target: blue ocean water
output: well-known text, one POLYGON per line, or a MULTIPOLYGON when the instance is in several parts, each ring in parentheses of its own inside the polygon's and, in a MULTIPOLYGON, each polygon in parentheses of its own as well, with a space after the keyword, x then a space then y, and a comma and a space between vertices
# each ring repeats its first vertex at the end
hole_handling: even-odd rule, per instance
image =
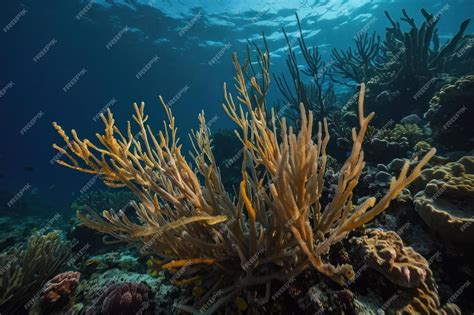
MULTIPOLYGON (((166 101, 180 95, 173 107, 185 140, 187 131, 196 126, 196 116, 203 109, 209 119, 217 115, 219 119, 212 125, 212 129, 231 127, 222 110, 223 93, 222 87, 223 81, 232 82, 233 73, 231 54, 235 51, 244 59, 247 40, 259 41, 264 31, 271 53, 271 72, 278 73, 285 72, 286 44, 281 28, 285 28, 296 43, 297 31, 295 12, 300 16, 306 40, 310 46, 318 46, 324 58, 329 61, 331 48, 348 48, 359 30, 364 27, 370 32, 382 33, 389 24, 383 12, 387 10, 397 19, 405 8, 419 23, 423 19, 419 8, 425 8, 430 12, 442 12, 439 28, 440 39, 445 42, 457 31, 460 21, 470 17, 474 8, 473 1, 414 1, 408 0, 386 1, 237 1, 233 2, 219 1, 18 1, 8 0, 2 6, 0 16, 3 29, 0 33, 2 46, 0 51, 1 75, 0 87, 6 91, 0 99, 2 123, 0 127, 5 140, 0 152, 0 189, 11 192, 18 191, 27 184, 56 210, 74 199, 74 195, 89 181, 90 176, 72 173, 51 163, 56 153, 50 146, 55 137, 51 122, 58 121, 66 128, 79 128, 81 136, 91 137, 102 126, 96 115, 105 108, 110 106, 119 122, 127 120, 131 115, 133 102, 145 102, 149 113, 159 129, 164 114, 158 100, 160 94, 166 101), (70 89, 63 89, 75 76, 79 79, 70 89), (23 134, 21 130, 32 121, 34 125, 23 134), (148 65, 150 69, 141 74, 137 74, 148 65)), ((274 86, 269 97, 276 101, 281 97, 274 86)), ((472 23, 467 32, 472 31, 472 23)))

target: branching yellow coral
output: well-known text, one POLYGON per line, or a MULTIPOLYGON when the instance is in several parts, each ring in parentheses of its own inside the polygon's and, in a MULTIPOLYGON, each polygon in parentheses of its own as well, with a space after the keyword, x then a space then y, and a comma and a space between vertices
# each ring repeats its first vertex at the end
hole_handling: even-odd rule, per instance
MULTIPOLYGON (((210 137, 203 112, 199 116, 199 129, 190 133, 194 151, 191 165, 182 154, 171 109, 161 100, 167 115, 167 122, 157 136, 147 124, 148 116, 144 114, 144 104, 134 105, 135 111, 133 118, 138 127, 138 133, 134 133, 129 122, 125 133, 119 130, 110 111, 101 117, 105 126, 104 134, 97 134, 100 146, 86 139, 81 140, 73 129, 71 139, 57 123, 53 124, 66 143, 67 149, 54 145, 70 162, 60 161, 62 165, 84 172, 99 175, 109 187, 127 187, 137 195, 139 202, 133 203, 138 220, 131 220, 123 212, 105 211, 101 216, 93 212, 89 215, 79 214, 79 218, 89 227, 142 247, 146 251, 162 257, 169 268, 181 267, 187 279, 199 275, 204 279, 213 278, 214 287, 209 292, 219 289, 220 297, 207 311, 211 313, 223 304, 235 298, 244 287, 266 285, 265 295, 259 303, 265 302, 270 296, 270 279, 285 281, 294 277, 311 265, 319 271, 341 285, 354 277, 351 265, 334 266, 325 258, 331 246, 342 239, 351 231, 370 221, 388 207, 390 202, 419 175, 421 169, 435 153, 434 148, 408 173, 410 163, 406 162, 398 178, 393 178, 388 193, 378 201, 373 197, 358 205, 352 204, 352 196, 364 166, 362 143, 373 114, 364 115, 363 104, 365 87, 362 83, 359 99, 359 130, 352 129, 353 148, 340 173, 335 194, 330 202, 323 207, 320 202, 323 191, 327 159, 326 148, 330 138, 326 119, 318 123, 317 133, 313 136, 313 114, 300 105, 300 125, 298 130, 288 127, 284 118, 278 123, 275 113, 267 114, 265 99, 270 81, 268 76, 269 52, 258 50, 258 59, 263 79, 259 82, 249 73, 248 62, 242 67, 234 54, 233 61, 236 72, 235 84, 238 94, 236 101, 224 83, 225 112, 239 127, 238 136, 243 146, 242 182, 235 199, 224 190, 219 169, 212 153, 210 137), (246 77, 251 77, 251 87, 246 86, 246 77)), ((206 301, 206 295, 193 306, 200 308, 206 301)), ((182 310, 193 310, 189 307, 181 305, 182 310)))

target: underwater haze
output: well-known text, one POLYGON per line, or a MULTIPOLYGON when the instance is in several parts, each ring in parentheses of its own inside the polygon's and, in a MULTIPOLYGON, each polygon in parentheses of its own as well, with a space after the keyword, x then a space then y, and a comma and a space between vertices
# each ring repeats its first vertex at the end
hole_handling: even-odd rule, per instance
POLYGON ((7 1, 0 5, 0 129, 5 141, 0 150, 0 314, 474 314, 474 255, 474 32, 472 0, 335 0, 317 1, 127 0, 7 1))

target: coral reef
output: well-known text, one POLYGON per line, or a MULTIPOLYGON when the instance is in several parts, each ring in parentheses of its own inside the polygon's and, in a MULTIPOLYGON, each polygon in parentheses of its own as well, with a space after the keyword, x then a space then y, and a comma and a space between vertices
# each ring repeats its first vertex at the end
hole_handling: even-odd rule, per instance
POLYGON ((304 295, 298 299, 298 304, 301 309, 305 311, 305 314, 323 314, 330 310, 340 310, 345 313, 353 313, 356 309, 355 302, 356 298, 351 291, 347 289, 335 290, 323 283, 318 284, 310 287, 304 295))
MULTIPOLYGON (((382 128, 374 131, 370 138, 370 142, 366 144, 367 160, 374 163, 384 163, 389 162, 399 156, 406 157, 409 150, 414 148, 415 144, 425 137, 426 137, 424 132, 417 124, 397 124, 392 128, 382 128)), ((430 150, 428 149, 425 153, 430 150)))
MULTIPOLYGON (((406 123, 396 124, 392 127, 394 122, 391 120, 381 128, 377 128, 369 126, 366 136, 363 143, 365 149, 366 161, 374 163, 387 163, 398 157, 406 157, 409 150, 414 149, 416 143, 428 138, 428 132, 427 128, 422 128, 418 125, 414 123, 406 123)), ((330 126, 336 137, 337 141, 337 149, 350 151, 351 137, 350 125, 352 125, 353 115, 351 111, 336 110, 329 115, 330 126)), ((404 121, 417 120, 412 117, 404 121)), ((340 156, 336 155, 334 156, 340 159, 340 156)))
MULTIPOLYGON (((68 192, 44 176, 46 167, 33 171, 33 166, 24 167, 29 179, 20 191, 0 191, 0 315, 201 314, 474 314, 474 194, 474 137, 472 132, 474 88, 474 35, 469 34, 470 20, 455 22, 454 15, 463 14, 463 5, 444 15, 447 4, 436 15, 421 9, 420 21, 403 9, 401 19, 386 12, 388 28, 382 33, 368 31, 376 17, 360 29, 371 13, 381 12, 378 5, 349 6, 342 0, 340 9, 325 2, 299 6, 343 12, 343 16, 309 16, 293 21, 287 10, 260 11, 251 21, 241 12, 235 32, 262 27, 272 35, 263 38, 263 46, 249 40, 243 61, 232 55, 235 74, 232 84, 224 84, 224 110, 231 121, 218 121, 231 129, 213 131, 203 111, 198 117, 198 127, 185 142, 175 120, 190 110, 174 105, 187 85, 167 104, 160 97, 166 120, 157 122, 146 116, 145 105, 134 104, 132 120, 119 129, 123 108, 109 111, 110 101, 92 120, 101 119, 105 128, 91 139, 52 123, 62 141, 49 163, 56 162, 106 183, 94 192, 88 184, 71 195, 79 197, 69 206, 78 216, 63 220, 57 212, 63 204, 46 205, 51 195, 68 192), (359 29, 348 49, 334 49, 317 39, 359 29), (281 33, 270 30, 274 22, 289 21, 281 33), (283 50, 285 64, 276 64, 283 50), (273 55, 267 46, 279 48, 273 55)), ((190 10, 197 15, 178 34, 161 38, 163 27, 151 27, 142 17, 156 17, 159 25, 168 20, 161 8, 132 0, 116 8, 112 2, 83 4, 64 5, 85 18, 75 22, 90 33, 92 21, 113 21, 113 26, 98 37, 100 42, 122 32, 118 28, 126 21, 132 31, 112 55, 113 62, 139 38, 141 44, 159 36, 150 49, 160 45, 185 44, 176 51, 185 67, 192 61, 197 68, 222 76, 227 69, 216 64, 231 45, 231 41, 206 65, 199 54, 216 49, 218 41, 196 41, 196 35, 211 30, 230 30, 231 26, 215 25, 216 15, 190 10), (198 44, 191 60, 184 52, 198 44), (198 19, 193 31, 183 36, 198 19)), ((15 159, 13 164, 4 163, 0 177, 3 183, 20 183, 21 178, 11 178, 11 170, 20 167, 15 159)), ((138 58, 126 72, 132 75, 142 66, 138 79, 152 64, 138 58)), ((211 91, 202 80, 190 80, 196 91, 211 91)), ((141 82, 147 84, 162 65, 159 61, 141 82)), ((21 140, 19 148, 30 145, 32 132, 21 140)), ((168 28, 173 32, 180 20, 172 16, 168 28)), ((73 97, 85 86, 78 86, 66 94, 73 97)), ((179 101, 185 103, 198 95, 193 92, 179 101)), ((17 32, 31 22, 29 18, 18 24, 17 32)), ((1 101, 10 102, 19 94, 15 92, 1 101)), ((166 86, 172 88, 178 81, 169 79, 166 86)), ((36 116, 21 132, 35 124, 36 116)), ((132 88, 143 91, 136 80, 132 88)), ((26 123, 27 116, 13 123, 26 123)), ((18 11, 5 16, 10 20, 18 11)))
POLYGON ((368 154, 367 160, 373 162, 385 163, 390 161, 399 156, 406 156, 407 151, 409 150, 410 146, 406 138, 402 138, 395 140, 383 139, 374 136, 370 142, 370 144, 366 146, 367 156, 368 154))
MULTIPOLYGON (((339 175, 335 194, 324 207, 320 204, 327 161, 326 148, 329 138, 327 121, 318 124, 317 133, 313 136, 313 114, 300 105, 299 132, 287 127, 285 118, 277 125, 274 110, 268 118, 265 98, 268 88, 266 80, 260 86, 255 78, 251 77, 251 91, 247 88, 245 72, 234 55, 235 78, 239 107, 224 83, 225 112, 239 127, 239 137, 243 146, 242 178, 238 196, 233 200, 223 188, 220 172, 212 152, 209 131, 203 114, 199 115, 200 128, 190 134, 193 141, 195 172, 182 154, 176 133, 175 120, 170 108, 162 101, 168 120, 165 130, 155 134, 147 123, 148 116, 144 114, 144 104, 135 106, 134 119, 140 130, 133 133, 129 123, 126 133, 116 127, 111 111, 101 117, 105 125, 104 135, 97 134, 101 147, 86 139, 82 141, 73 129, 72 140, 58 124, 52 124, 66 143, 67 149, 54 145, 70 162, 57 161, 62 165, 84 172, 98 175, 109 187, 127 187, 137 195, 139 202, 131 203, 138 217, 130 217, 122 212, 104 211, 101 216, 93 212, 88 215, 79 212, 78 216, 85 225, 142 248, 140 252, 160 255, 160 268, 176 271, 181 267, 182 284, 202 281, 208 292, 191 305, 178 304, 177 308, 192 312, 203 309, 210 314, 238 296, 244 289, 264 287, 264 297, 246 301, 251 304, 263 304, 269 300, 272 280, 287 281, 294 278, 310 266, 342 286, 355 276, 351 266, 347 264, 334 266, 326 257, 332 246, 347 236, 349 232, 370 221, 386 209, 394 198, 419 175, 421 169, 436 152, 433 148, 409 173, 409 161, 405 162, 397 178, 392 178, 386 194, 378 201, 373 196, 357 206, 351 201, 353 193, 365 164, 362 143, 373 114, 365 116, 363 106, 365 84, 361 85, 358 106, 359 130, 352 129, 353 148, 339 175)), ((268 78, 268 54, 260 51, 262 78, 268 78)))
POLYGON ((84 273, 88 275, 98 272, 103 272, 109 269, 119 268, 125 271, 144 270, 143 263, 137 260, 139 259, 133 255, 131 250, 120 248, 120 251, 109 251, 103 254, 91 256, 85 261, 85 267, 84 273))
MULTIPOLYGON (((441 46, 437 33, 437 28, 440 18, 422 9, 421 12, 425 20, 421 26, 416 25, 415 21, 404 9, 401 21, 409 26, 409 30, 404 32, 400 23, 395 21, 386 11, 386 15, 391 25, 386 30, 385 39, 380 48, 380 54, 374 57, 376 61, 375 64, 374 75, 368 79, 368 95, 367 106, 368 110, 377 112, 378 118, 373 125, 380 126, 390 119, 398 121, 408 113, 422 115, 426 110, 433 93, 441 87, 454 79, 448 75, 456 75, 445 65, 455 57, 465 41, 464 33, 470 23, 470 19, 463 21, 460 26, 459 30, 451 40, 445 44, 441 46)), ((469 74, 469 70, 462 73, 469 74)))
POLYGON ((415 209, 425 222, 425 223, 442 236, 453 241, 464 243, 474 243, 474 214, 472 205, 474 204, 474 156, 466 156, 455 162, 451 162, 444 165, 438 165, 423 171, 422 175, 414 186, 425 187, 415 195, 415 209))
POLYGON ((382 133, 382 138, 388 139, 392 141, 399 141, 403 138, 407 139, 407 140, 410 145, 414 145, 416 142, 420 141, 423 136, 423 132, 421 128, 416 124, 397 124, 391 129, 383 129, 387 132, 386 136, 382 133))
POLYGON ((137 314, 139 315, 154 314, 149 289, 145 284, 139 283, 117 283, 109 286, 96 302, 94 306, 88 308, 85 313, 87 315, 133 315, 137 314))
POLYGON ((474 138, 471 123, 474 119, 474 108, 472 100, 474 97, 474 75, 468 75, 460 78, 452 84, 445 85, 441 90, 434 95, 430 102, 430 106, 424 116, 429 122, 433 134, 432 135, 434 141, 450 149, 462 149, 474 147, 474 138))
POLYGON ((50 279, 65 268, 66 263, 71 254, 71 244, 61 239, 60 235, 56 232, 51 232, 45 235, 32 235, 29 239, 26 248, 22 248, 18 246, 4 253, 0 254, 0 263, 2 267, 2 273, 0 279, 0 312, 7 314, 20 314, 27 313, 27 310, 31 308, 41 294, 41 287, 50 279))
POLYGON ((360 247, 363 254, 366 258, 366 263, 369 268, 372 268, 381 273, 386 279, 395 284, 406 289, 397 294, 393 302, 396 314, 461 314, 460 310, 455 304, 447 303, 441 306, 439 299, 437 286, 434 280, 432 272, 429 267, 428 261, 410 247, 406 247, 397 233, 390 231, 386 231, 376 230, 367 230, 363 236, 352 239, 352 241, 355 245, 360 247))

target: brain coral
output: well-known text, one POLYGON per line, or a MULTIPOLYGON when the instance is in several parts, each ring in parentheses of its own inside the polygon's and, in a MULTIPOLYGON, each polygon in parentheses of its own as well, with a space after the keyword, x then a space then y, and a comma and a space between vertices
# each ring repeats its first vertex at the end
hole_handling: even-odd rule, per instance
POLYGON ((429 271, 429 267, 426 259, 410 247, 405 247, 400 237, 393 231, 384 231, 375 229, 368 232, 363 236, 355 239, 355 243, 362 248, 367 264, 370 268, 374 269, 381 273, 391 282, 402 287, 411 288, 419 286, 421 282, 424 282, 429 271))
POLYGON ((415 194, 415 209, 425 222, 429 226, 445 238, 453 241, 465 243, 474 243, 474 156, 464 156, 456 162, 451 162, 444 165, 438 165, 423 171, 418 183, 426 184, 425 189, 415 194))
POLYGON ((388 314, 424 314, 457 315, 461 314, 459 307, 452 303, 441 304, 438 293, 437 285, 427 260, 412 248, 404 245, 402 240, 398 234, 392 231, 385 231, 377 229, 366 230, 364 235, 353 239, 354 244, 361 250, 365 257, 367 266, 379 272, 387 279, 391 282, 403 288, 403 289, 393 296, 392 306, 391 304, 388 314))

